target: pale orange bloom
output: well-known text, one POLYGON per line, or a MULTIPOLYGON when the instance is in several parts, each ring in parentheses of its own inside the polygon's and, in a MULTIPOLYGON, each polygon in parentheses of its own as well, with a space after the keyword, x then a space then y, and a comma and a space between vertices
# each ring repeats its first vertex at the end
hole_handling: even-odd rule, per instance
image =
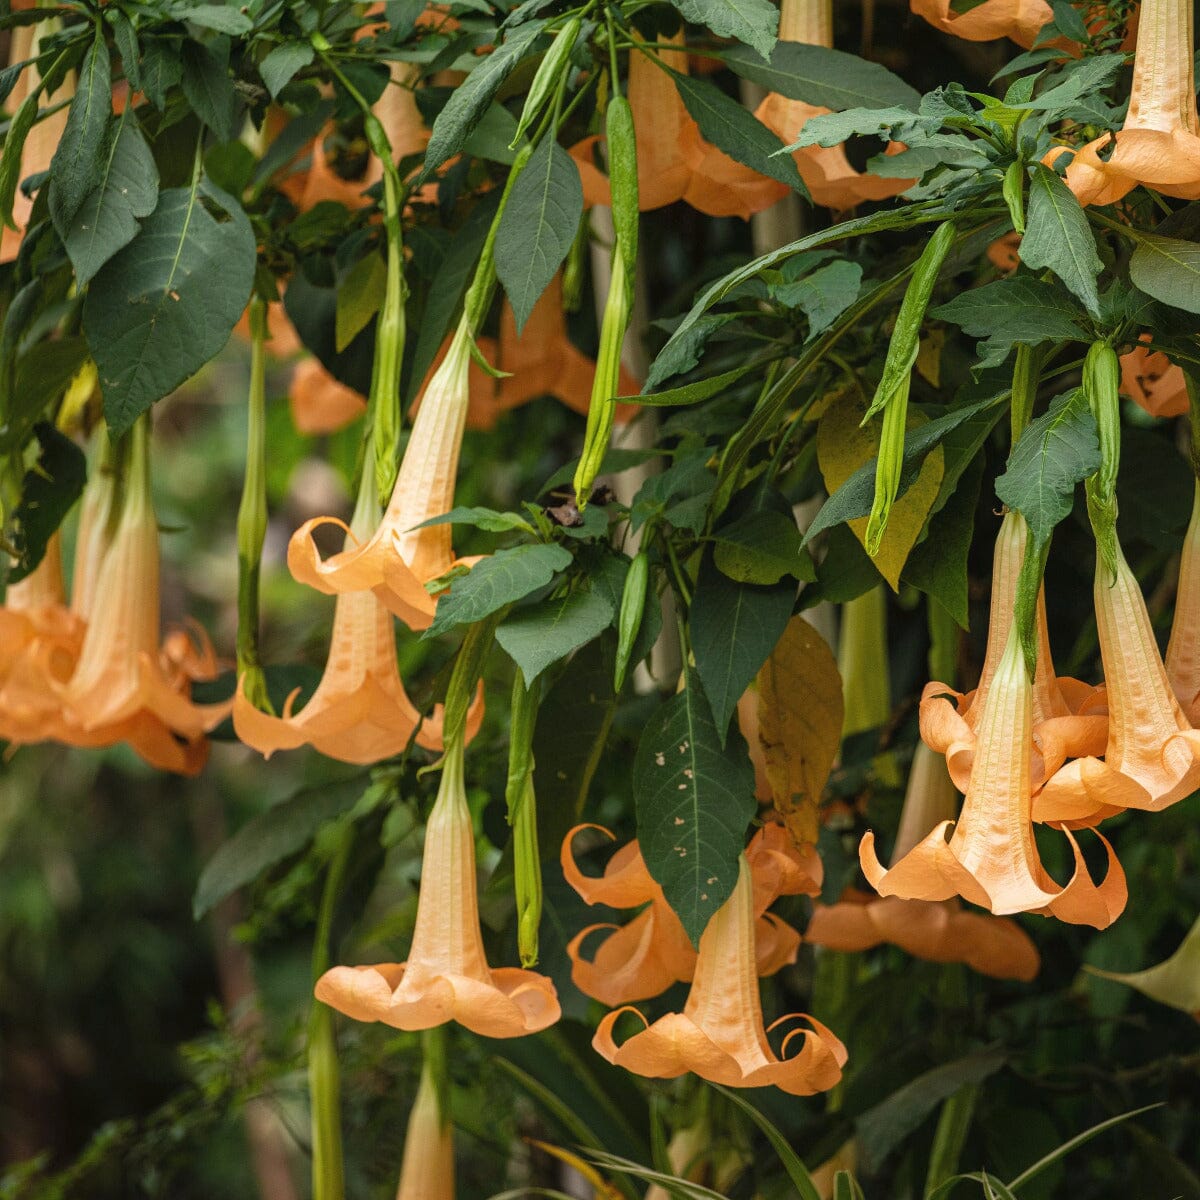
MULTIPOLYGON (((1172 417, 1187 414, 1189 403, 1185 376, 1181 368, 1171 362, 1164 353, 1150 350, 1146 345, 1139 344, 1120 357, 1121 374, 1120 389, 1149 414, 1156 417, 1172 417)), ((1152 336, 1144 333, 1139 342, 1149 342, 1152 336)))
POLYGON ((827 1090, 839 1082, 846 1059, 845 1048, 832 1032, 813 1018, 798 1013, 778 1019, 769 1029, 797 1019, 807 1021, 811 1028, 795 1027, 783 1039, 779 1054, 771 1047, 763 1021, 755 961, 755 900, 750 866, 743 855, 732 895, 710 920, 701 938, 692 986, 683 1013, 669 1013, 650 1025, 636 1008, 618 1008, 601 1020, 592 1045, 607 1061, 649 1078, 673 1078, 691 1072, 712 1082, 731 1087, 775 1086, 792 1095, 808 1095, 827 1090), (635 1013, 647 1027, 618 1045, 613 1036, 614 1025, 624 1013, 635 1013), (800 1048, 788 1056, 798 1038, 800 1048))
POLYGON ((1194 489, 1193 509, 1185 535, 1181 556, 1172 628, 1164 663, 1172 691, 1192 725, 1200 725, 1200 483, 1194 489))
POLYGON ((1080 758, 1057 770, 1034 802, 1036 820, 1092 822, 1123 808, 1159 811, 1187 797, 1200 786, 1200 730, 1194 730, 1174 694, 1156 642, 1142 592, 1118 545, 1114 573, 1097 554, 1094 601, 1108 701, 1108 735, 1102 762, 1096 755, 1080 758))
POLYGON ((70 606, 72 612, 86 622, 92 611, 105 555, 110 541, 110 522, 115 495, 115 480, 106 452, 95 455, 95 465, 91 468, 80 504, 73 563, 70 606))
MULTIPOLYGON (((287 314, 282 300, 268 302, 266 306, 266 350, 277 359, 287 359, 299 353, 303 348, 301 341, 287 314)), ((250 326, 249 307, 234 326, 234 334, 244 341, 250 341, 252 336, 250 326)), ((279 283, 280 290, 283 291, 283 284, 279 283)))
MULTIPOLYGON (((575 862, 571 847, 576 834, 587 827, 609 832, 595 825, 578 825, 566 835, 559 856, 565 878, 588 904, 622 908, 645 907, 625 925, 595 924, 584 929, 569 942, 567 951, 572 963, 572 980, 582 992, 612 1007, 657 996, 676 982, 688 982, 694 974, 697 954, 683 927, 644 863, 636 839, 621 847, 609 861, 601 877, 584 876, 575 862), (583 940, 598 930, 611 930, 590 961, 582 955, 583 940)), ((800 939, 795 930, 766 909, 781 895, 816 894, 821 888, 822 868, 813 846, 797 851, 785 829, 777 824, 767 824, 756 834, 747 850, 754 886, 756 965, 759 975, 770 975, 796 960, 800 939)))
MULTIPOLYGON (((28 133, 21 154, 18 182, 48 170, 66 125, 69 107, 65 105, 55 113, 37 122, 28 133)), ((42 37, 56 31, 61 25, 57 19, 52 18, 34 25, 17 26, 12 29, 9 60, 10 66, 39 55, 42 37)), ((33 202, 18 186, 13 201, 13 219, 17 229, 4 226, 0 235, 0 262, 10 262, 16 258, 33 209, 33 202)), ((35 64, 23 70, 8 100, 8 110, 14 113, 41 80, 35 64)), ((68 73, 54 95, 42 94, 39 103, 43 109, 71 100, 75 92, 76 78, 73 71, 68 73)))
MULTIPOLYGON (((1027 525, 1020 513, 1008 512, 1003 519, 995 546, 986 657, 977 689, 964 695, 937 681, 926 684, 920 706, 921 738, 935 751, 946 755, 950 775, 959 791, 966 791, 970 779, 978 725, 983 713, 991 684, 1004 654, 1013 620, 1018 578, 1027 540, 1027 525)), ((1035 790, 1069 758, 1102 752, 1107 730, 1102 691, 1075 679, 1056 676, 1048 638, 1044 595, 1039 595, 1036 620, 1038 647, 1032 706, 1032 779, 1035 790)))
POLYGON ((986 252, 989 261, 1005 274, 1009 274, 1016 270, 1020 263, 1019 251, 1021 240, 1021 235, 1014 231, 1007 234, 990 243, 986 252))
POLYGON ((443 575, 455 565, 450 524, 413 528, 452 509, 459 456, 469 397, 469 336, 464 319, 443 362, 427 384, 386 511, 371 537, 322 560, 312 534, 324 524, 345 525, 333 518, 319 517, 304 523, 290 539, 287 562, 295 579, 328 594, 372 590, 386 606, 412 629, 426 629, 432 621, 437 599, 426 592, 425 583, 443 575))
MULTIPOLYGON (((838 210, 851 208, 864 201, 888 199, 914 184, 914 179, 885 178, 858 171, 850 164, 843 146, 822 147, 813 145, 795 151, 793 157, 814 202, 838 210)), ((833 48, 832 0, 782 0, 779 34, 780 40, 833 48)), ((754 114, 788 146, 795 142, 802 128, 810 118, 826 114, 831 110, 769 92, 754 114)), ((892 144, 887 153, 897 153, 904 147, 892 144)))
POLYGON ((873 832, 866 833, 860 847, 860 864, 867 879, 881 895, 938 902, 959 896, 998 915, 1029 911, 1057 917, 1067 922, 1105 928, 1121 913, 1128 898, 1124 874, 1108 843, 1097 834, 1108 853, 1108 870, 1102 885, 1093 884, 1073 834, 1064 830, 1074 852, 1075 870, 1068 884, 1060 888, 1043 868, 1033 833, 1029 744, 1032 736, 1032 689, 1015 625, 994 675, 978 720, 977 743, 964 805, 957 821, 943 820, 907 854, 885 871, 875 853, 873 832))
MULTIPOLYGON (((941 901, 881 897, 848 888, 837 905, 817 905, 805 935, 807 942, 840 951, 862 951, 884 943, 894 944, 915 957, 935 962, 962 962, 980 973, 999 978, 1034 979, 1040 967, 1039 955, 1030 937, 1013 920, 964 910, 955 897, 941 901)), ((941 757, 923 744, 917 743, 892 860, 897 863, 938 823, 956 818, 959 798, 941 757)))
MULTIPOLYGON (((368 764, 403 753, 411 740, 430 751, 442 749, 442 713, 439 705, 431 718, 425 720, 409 698, 399 674, 393 617, 371 591, 344 593, 337 596, 328 657, 320 684, 299 713, 292 712, 300 688, 290 694, 279 717, 260 711, 244 694, 244 678, 240 678, 233 708, 233 723, 239 738, 268 758, 276 751, 310 745, 324 755, 345 762, 368 764)), ((378 505, 369 486, 359 504, 347 538, 366 536, 378 520, 378 505)), ((469 713, 467 737, 473 737, 483 717, 482 688, 469 713)))
POLYGON ((180 656, 177 646, 173 655, 160 653, 158 528, 150 497, 148 435, 141 421, 134 429, 122 511, 101 566, 102 587, 96 589, 77 664, 68 681, 57 680, 49 663, 42 666, 47 688, 57 701, 53 711, 32 713, 14 742, 54 740, 85 747, 108 746, 124 740, 152 766, 185 774, 197 774, 207 757, 208 744, 204 735, 228 715, 232 702, 200 706, 190 702, 190 684, 200 663, 212 660, 209 654, 180 656))
POLYGON ((367 400, 362 394, 335 379, 315 357, 309 357, 296 364, 289 384, 288 399, 293 422, 298 432, 311 436, 333 433, 345 427, 366 412, 367 400))
POLYGON ((1053 19, 1051 6, 1043 0, 986 0, 962 13, 953 11, 952 0, 911 0, 911 10, 943 32, 971 41, 989 41, 1005 36, 1027 48, 1032 47, 1042 27, 1053 19))
MULTIPOLYGON (((698 126, 686 110, 671 78, 640 51, 630 53, 627 93, 633 116, 637 140, 639 208, 647 212, 681 200, 709 216, 739 216, 745 219, 777 202, 790 191, 786 185, 762 175, 728 157, 701 137, 698 126)), ((577 144, 571 151, 580 168, 586 204, 609 205, 610 201, 609 181, 592 160, 599 138, 590 137, 577 144)), ((689 73, 683 31, 664 39, 681 48, 655 52, 667 66, 682 74, 689 73)))
MULTIPOLYGON (((1115 203, 1140 184, 1167 195, 1184 199, 1200 199, 1200 120, 1197 113, 1193 61, 1193 12, 1191 0, 1144 0, 1140 7, 1136 52, 1128 112, 1121 130, 1114 135, 1106 133, 1074 152, 1066 171, 1066 180, 1082 205, 1115 203)), ((1051 165, 1071 149, 1055 146, 1044 158, 1051 165)))
POLYGON ((427 1063, 423 1068, 417 1094, 409 1117, 405 1140, 404 1155, 396 1200, 454 1200, 455 1186, 453 1127, 441 1114, 436 1088, 427 1063))
POLYGON ((538 1032, 559 1020, 560 1008, 552 981, 535 972, 518 968, 489 968, 483 947, 478 909, 474 833, 463 780, 463 750, 460 743, 447 748, 438 796, 426 827, 419 902, 411 949, 406 963, 331 968, 316 983, 316 998, 356 1020, 377 1021, 405 1030, 426 1029, 454 1020, 481 1036, 505 1038, 538 1032))

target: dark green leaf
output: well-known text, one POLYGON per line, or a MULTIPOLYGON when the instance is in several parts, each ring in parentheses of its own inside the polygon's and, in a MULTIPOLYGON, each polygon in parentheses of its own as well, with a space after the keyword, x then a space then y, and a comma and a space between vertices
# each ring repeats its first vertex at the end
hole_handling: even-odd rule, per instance
POLYGON ((683 75, 672 70, 671 76, 689 114, 699 127, 702 137, 733 159, 807 196, 807 192, 793 158, 789 155, 778 153, 784 149, 784 143, 740 103, 706 80, 683 75))
POLYGON ((546 669, 597 637, 612 623, 614 608, 610 598, 599 588, 582 587, 573 590, 563 597, 544 600, 532 606, 519 608, 496 629, 496 639, 522 670, 529 684, 546 669))
POLYGON ((427 178, 450 158, 461 150, 468 136, 480 121, 500 86, 521 58, 526 54, 541 31, 544 21, 538 20, 521 26, 507 37, 505 41, 479 62, 464 82, 455 88, 446 104, 435 120, 426 152, 423 179, 427 178))
POLYGON ((196 189, 171 189, 161 192, 156 207, 132 242, 104 265, 92 282, 85 303, 82 324, 98 368, 107 421, 114 438, 127 430, 141 413, 192 375, 223 347, 249 299, 256 259, 255 237, 247 219, 237 202, 205 181, 196 189), (202 202, 201 193, 222 208, 226 219, 217 221, 202 202))
POLYGON ((820 267, 808 275, 792 281, 780 283, 769 288, 772 299, 785 307, 802 309, 809 321, 809 337, 813 337, 827 329, 838 316, 857 299, 862 283, 862 269, 860 264, 838 260, 820 267))
POLYGON ((696 668, 708 696, 719 739, 723 743, 734 708, 785 630, 797 595, 794 582, 789 581, 769 586, 738 583, 721 573, 706 556, 699 574, 689 613, 689 627, 696 668))
POLYGON ((866 61, 854 55, 825 47, 781 40, 771 53, 769 62, 765 62, 744 46, 733 47, 722 56, 735 72, 775 93, 816 106, 837 110, 856 108, 869 109, 899 108, 911 119, 920 103, 920 93, 879 64, 866 61))
POLYGON ((23 147, 38 114, 38 97, 32 94, 24 100, 10 121, 0 157, 0 224, 16 229, 13 219, 13 205, 20 176, 23 147))
POLYGON ((985 363, 1002 362, 1015 344, 1036 345, 1043 341, 1087 340, 1087 335, 1080 321, 1084 317, 1072 298, 1052 282, 1023 277, 997 281, 964 291, 948 302, 932 310, 931 316, 957 324, 970 336, 985 339, 980 348, 985 363))
POLYGON ((673 335, 667 345, 659 354, 652 365, 644 386, 653 392, 667 379, 692 369, 698 364, 705 345, 710 337, 720 329, 737 319, 737 313, 708 313, 694 321, 682 336, 673 335))
POLYGON ((264 83, 273 98, 277 97, 299 70, 309 65, 313 60, 315 52, 311 44, 305 41, 283 43, 271 50, 260 63, 259 70, 264 83))
POLYGON ((181 52, 182 74, 181 84, 185 96, 200 120, 222 141, 234 140, 238 133, 240 107, 236 90, 227 65, 208 46, 189 41, 184 43, 181 52))
POLYGON ((112 256, 133 240, 139 230, 138 219, 147 217, 154 210, 158 194, 158 174, 154 160, 136 119, 129 117, 127 109, 111 126, 106 137, 107 144, 94 187, 69 222, 59 225, 55 211, 56 224, 74 268, 78 285, 86 284, 112 256))
POLYGON ((7 450, 21 445, 33 426, 62 395, 88 356, 88 348, 84 337, 73 336, 35 343, 17 361, 14 392, 14 407, 10 415, 10 426, 4 430, 0 442, 7 450))
POLYGON ((35 432, 41 447, 36 467, 25 474, 22 484, 21 498, 14 515, 21 558, 9 569, 8 580, 12 584, 24 578, 39 565, 45 553, 47 544, 79 497, 86 481, 87 467, 83 453, 71 440, 47 423, 39 423, 35 432))
POLYGON ((108 49, 102 37, 96 37, 84 57, 75 97, 72 101, 67 122, 51 163, 52 208, 61 222, 70 221, 94 186, 100 170, 106 132, 112 111, 111 90, 111 70, 108 49))
POLYGON ((651 407, 670 407, 691 405, 720 394, 750 372, 761 369, 765 364, 750 362, 709 378, 700 380, 671 389, 646 394, 618 397, 618 403, 631 403, 651 407))
POLYGON ((1012 450, 1006 471, 996 481, 996 494, 1007 506, 1023 514, 1035 541, 1045 545, 1055 526, 1071 512, 1075 486, 1101 468, 1101 457, 1096 424, 1083 389, 1077 389, 1055 399, 1046 413, 1029 424, 1012 450))
POLYGON ((456 524, 469 525, 482 530, 493 532, 504 532, 518 529, 532 534, 534 530, 527 520, 516 513, 502 512, 482 507, 456 507, 447 513, 429 519, 415 528, 422 528, 442 524, 456 524))
POLYGON ((142 79, 142 89, 155 107, 161 111, 165 108, 167 92, 181 81, 182 69, 179 39, 149 38, 143 47, 140 67, 142 79))
POLYGON ((302 791, 253 818, 219 848, 201 872, 193 899, 193 915, 198 919, 235 890, 255 880, 267 869, 305 848, 321 827, 351 808, 363 789, 361 778, 302 791))
POLYGON ((892 107, 883 108, 851 108, 810 117, 797 132, 795 142, 789 145, 789 150, 815 145, 829 147, 841 144, 854 136, 869 136, 886 137, 895 129, 902 128, 907 136, 913 128, 921 128, 929 132, 940 127, 940 121, 925 120, 917 117, 907 107, 892 107))
POLYGON ((466 575, 455 580, 450 590, 439 599, 434 620, 425 637, 432 637, 460 624, 473 623, 549 584, 555 574, 570 564, 572 555, 562 547, 551 544, 528 544, 509 549, 500 550, 478 562, 466 575))
POLYGON ((112 26, 115 45, 121 58, 121 65, 130 87, 134 92, 142 90, 141 69, 140 63, 141 55, 136 30, 129 16, 122 10, 114 6, 107 6, 104 11, 105 19, 112 26))
POLYGON ((382 305, 386 291, 387 269, 384 260, 379 254, 372 252, 357 261, 338 285, 335 324, 335 343, 337 352, 342 353, 358 335, 367 327, 382 305))
POLYGON ((1157 300, 1192 313, 1200 313, 1200 243, 1146 233, 1138 235, 1138 244, 1129 262, 1130 279, 1138 289, 1157 300))
POLYGON ((584 206, 580 171, 571 157, 554 138, 543 138, 515 182, 497 230, 495 245, 495 268, 512 306, 519 334, 533 308, 565 258, 575 238, 584 206))
POLYGON ((812 581, 815 577, 811 558, 803 546, 803 538, 793 518, 773 509, 763 509, 746 515, 713 531, 715 565, 722 574, 740 583, 759 584, 776 584, 787 574, 796 579, 812 581))
POLYGON ((776 49, 779 24, 779 11, 769 0, 670 0, 687 21, 706 26, 719 37, 728 37, 754 48, 764 60, 776 49))
POLYGON ((247 33, 253 28, 253 21, 240 6, 235 4, 197 4, 186 2, 174 5, 174 10, 176 17, 208 29, 235 36, 247 33))
POLYGON ((870 1172, 878 1171, 889 1153, 914 1131, 935 1108, 965 1085, 980 1083, 1000 1069, 1007 1059, 1003 1051, 991 1050, 976 1053, 928 1071, 914 1079, 857 1119, 856 1126, 864 1169, 870 1172))
POLYGON ((684 689, 652 714, 641 737, 633 767, 633 785, 636 802, 638 841, 649 872, 660 886, 694 944, 709 921, 731 893, 738 876, 738 859, 743 849, 746 827, 755 809, 753 772, 742 735, 735 731, 724 748, 697 674, 687 668, 684 689))
POLYGON ((1030 182, 1026 228, 1021 244, 1021 259, 1025 266, 1034 271, 1049 269, 1078 297, 1093 316, 1099 316, 1097 278, 1102 268, 1089 222, 1074 194, 1057 174, 1039 162, 1034 165, 1030 182))

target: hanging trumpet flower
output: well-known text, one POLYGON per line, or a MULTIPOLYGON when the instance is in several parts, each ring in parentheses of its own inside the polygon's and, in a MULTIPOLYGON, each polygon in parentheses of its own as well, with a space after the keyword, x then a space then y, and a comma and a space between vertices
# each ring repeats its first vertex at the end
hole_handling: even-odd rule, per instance
POLYGON ((1114 134, 1105 134, 1073 152, 1067 147, 1054 148, 1045 160, 1056 165, 1064 154, 1072 155, 1066 167, 1066 180, 1082 205, 1114 204, 1139 184, 1183 200, 1200 198, 1200 119, 1197 112, 1194 66, 1193 6, 1189 0, 1144 0, 1139 9, 1137 43, 1128 111, 1122 129, 1114 134))
POLYGON ((1027 48, 1033 46, 1043 26, 1053 19, 1053 12, 1046 0, 987 0, 957 12, 952 0, 911 0, 911 12, 922 17, 941 31, 971 41, 988 41, 1005 36, 1027 48))
MULTIPOLYGON (((960 962, 983 974, 999 978, 1034 979, 1040 966, 1039 954, 1030 937, 1012 920, 964 910, 955 898, 938 901, 882 897, 849 890, 834 906, 817 905, 805 934, 805 941, 837 951, 861 951, 886 943, 895 945, 913 956, 933 962, 960 962)), ((956 818, 959 798, 941 757, 923 743, 917 743, 892 859, 898 863, 934 826, 956 818)))
MULTIPOLYGON (((828 147, 814 146, 801 148, 794 153, 796 165, 814 202, 836 210, 852 208, 862 202, 886 199, 908 189, 916 180, 887 178, 858 171, 850 164, 843 145, 828 147)), ((779 38, 783 41, 833 48, 833 0, 781 0, 779 38)), ((787 145, 794 143, 805 123, 813 117, 825 114, 831 110, 788 98, 777 93, 769 93, 758 106, 755 115, 787 145)), ((889 154, 903 148, 889 147, 889 154)))
POLYGON ((798 1014, 776 1020, 770 1030, 790 1020, 804 1020, 811 1028, 797 1027, 784 1037, 778 1055, 770 1045, 763 1019, 755 966, 754 890, 749 863, 743 855, 733 893, 711 919, 701 938, 691 989, 683 1013, 670 1013, 649 1025, 635 1008, 619 1008, 605 1016, 599 1026, 592 1045, 605 1059, 634 1073, 653 1078, 674 1078, 689 1072, 728 1087, 776 1086, 791 1095, 812 1095, 837 1085, 846 1059, 846 1050, 834 1034, 814 1018, 798 1014), (618 1045, 614 1037, 615 1024, 626 1013, 633 1013, 647 1026, 618 1045), (798 1039, 798 1049, 788 1054, 798 1039))

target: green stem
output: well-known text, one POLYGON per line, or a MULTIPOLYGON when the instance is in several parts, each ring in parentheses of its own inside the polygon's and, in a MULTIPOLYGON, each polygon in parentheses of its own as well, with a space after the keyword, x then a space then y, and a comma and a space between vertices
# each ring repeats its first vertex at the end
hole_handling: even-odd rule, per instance
POLYGON ((1015 445, 1031 419, 1036 399, 1040 375, 1041 355, 1033 346, 1018 345, 1015 359, 1010 407, 1011 443, 1015 445))
MULTIPOLYGON (((311 1107, 312 1189, 313 1200, 344 1200, 344 1177, 340 1114, 340 1084, 333 1010, 320 1001, 314 1001, 310 1009, 308 1028, 308 1075, 311 1107)), ((352 827, 347 827, 328 867, 318 913, 312 953, 312 976, 314 984, 330 966, 330 939, 333 916, 352 845, 352 827)))

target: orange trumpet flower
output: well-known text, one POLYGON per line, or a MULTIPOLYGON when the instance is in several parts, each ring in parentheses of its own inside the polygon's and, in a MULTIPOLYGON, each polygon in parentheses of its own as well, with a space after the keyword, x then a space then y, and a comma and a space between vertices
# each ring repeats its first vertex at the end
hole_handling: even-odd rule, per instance
POLYGON ((489 968, 484 954, 478 910, 474 833, 464 785, 462 744, 447 746, 438 797, 427 823, 417 917, 409 957, 405 963, 331 968, 316 982, 315 997, 355 1020, 378 1021, 405 1030, 426 1029, 454 1020, 481 1036, 501 1038, 520 1036, 547 1028, 558 1020, 561 1011, 553 983, 539 973, 519 968, 489 968))
MULTIPOLYGON (((233 708, 234 727, 239 738, 268 758, 276 751, 310 745, 326 756, 345 762, 368 764, 402 753, 413 739, 429 751, 442 749, 442 713, 439 705, 432 719, 424 719, 407 695, 398 670, 393 617, 371 591, 344 593, 337 596, 327 664, 320 684, 299 713, 292 712, 299 688, 290 694, 279 717, 261 711, 244 694, 244 677, 239 680, 233 708)), ((366 537, 376 524, 379 512, 369 463, 365 466, 364 487, 347 539, 366 537)), ((468 717, 467 739, 476 733, 483 714, 482 689, 468 717)))
POLYGON ((328 594, 373 590, 388 609, 414 630, 426 629, 432 621, 437 599, 426 592, 425 583, 446 573, 455 564, 449 524, 415 528, 431 518, 448 512, 452 508, 459 455, 469 397, 470 334, 463 319, 444 360, 427 383, 386 512, 370 537, 322 560, 314 540, 314 530, 327 524, 346 526, 335 518, 319 517, 308 521, 293 534, 288 549, 288 565, 295 579, 328 594))
MULTIPOLYGON (((688 59, 682 31, 667 40, 680 49, 630 53, 628 90, 637 139, 639 206, 642 211, 657 209, 680 200, 709 216, 739 216, 745 219, 767 208, 788 194, 788 187, 731 159, 701 137, 698 126, 687 111, 669 75, 648 59, 647 54, 657 54, 663 63, 682 74, 689 74, 688 59)), ((599 138, 590 136, 571 149, 581 172, 585 204, 607 206, 610 202, 609 180, 596 166, 592 158, 599 138)))
POLYGON ((56 680, 48 663, 42 668, 47 688, 58 699, 56 708, 39 728, 26 728, 15 740, 20 742, 52 739, 83 747, 107 746, 124 740, 152 766, 185 774, 198 774, 208 754, 205 734, 227 716, 232 702, 196 706, 189 699, 190 683, 212 660, 211 653, 160 653, 158 528, 150 495, 148 432, 143 418, 133 427, 121 514, 102 563, 103 587, 96 589, 76 667, 67 682, 56 680))
MULTIPOLYGON (((1097 756, 1082 757, 1057 770, 1034 802, 1034 813, 1037 820, 1091 823, 1127 807, 1157 812, 1192 794, 1200 784, 1200 730, 1194 730, 1176 698, 1156 642, 1141 590, 1117 544, 1114 571, 1097 555, 1094 592, 1096 616, 1108 699, 1108 734, 1102 762, 1097 756)), ((1186 628, 1193 615, 1185 611, 1178 637, 1195 636, 1186 628)))
POLYGON ((779 1055, 771 1048, 763 1021, 755 961, 755 898, 750 866, 743 855, 734 892, 711 919, 701 938, 692 985, 683 1013, 669 1013, 650 1025, 636 1008, 620 1007, 601 1020, 592 1045, 607 1061, 649 1078, 675 1078, 690 1071, 709 1081, 732 1087, 776 1086, 792 1095, 811 1095, 837 1085, 846 1059, 845 1048, 832 1032, 813 1018, 797 1013, 774 1022, 771 1029, 796 1018, 807 1021, 812 1028, 795 1028, 784 1037, 779 1055), (616 1022, 627 1011, 636 1014, 646 1027, 618 1046, 613 1033, 616 1022), (787 1052, 799 1036, 800 1049, 789 1057, 787 1052))
MULTIPOLYGON (((899 194, 914 183, 914 179, 885 178, 858 171, 850 163, 842 145, 832 147, 810 146, 793 152, 796 165, 815 203, 839 210, 851 208, 864 201, 886 199, 899 194)), ((779 34, 781 40, 831 48, 833 44, 832 0, 782 0, 779 34)), ((754 114, 788 146, 795 141, 801 129, 810 118, 832 111, 770 92, 760 104, 754 114)), ((888 152, 898 152, 903 147, 892 144, 888 152)))
MULTIPOLYGON (((1172 417, 1182 415, 1188 411, 1189 401, 1185 376, 1181 368, 1170 361, 1163 352, 1151 351, 1145 344, 1140 344, 1120 357, 1121 376, 1120 390, 1151 415, 1157 417, 1172 417)), ((1149 343, 1151 335, 1143 334, 1139 343, 1149 343)))
MULTIPOLYGON (((987 648, 979 685, 964 696, 938 681, 926 684, 920 706, 921 737, 934 751, 946 755, 950 776, 960 792, 968 790, 978 725, 996 672, 1003 657, 1013 620, 1018 578, 1027 540, 1027 525, 1020 513, 1008 512, 1001 523, 994 554, 987 648)), ((1076 679, 1056 676, 1048 636, 1043 595, 1039 595, 1037 614, 1038 653, 1032 703, 1032 780, 1035 790, 1069 758, 1102 752, 1108 723, 1103 713, 1103 692, 1076 679)))
POLYGON ((402 1168, 396 1200, 454 1200, 455 1186, 453 1127, 442 1115, 436 1090, 428 1064, 423 1067, 417 1094, 410 1114, 406 1133, 402 1168))
MULTIPOLYGON (((1193 61, 1193 12, 1191 0, 1144 0, 1140 7, 1133 78, 1127 115, 1121 130, 1114 134, 1106 133, 1074 152, 1066 171, 1066 180, 1082 205, 1115 203, 1140 184, 1170 196, 1185 199, 1200 199, 1200 118, 1197 111, 1193 61)), ((1056 147, 1047 154, 1045 162, 1053 164, 1063 153, 1072 154, 1068 147, 1056 147)))
MULTIPOLYGON (((18 181, 47 171, 65 129, 69 107, 66 103, 75 94, 76 78, 73 71, 68 73, 53 95, 42 95, 39 106, 46 108, 62 104, 58 111, 37 122, 30 130, 22 147, 18 181)), ((33 25, 17 26, 12 29, 9 63, 13 65, 38 56, 42 38, 58 30, 62 24, 56 17, 33 25)), ((18 187, 13 199, 13 220, 16 228, 3 227, 0 231, 0 262, 10 262, 16 258, 33 208, 33 201, 18 187)), ((31 65, 22 72, 8 99, 8 108, 14 113, 41 81, 36 65, 31 65)))
MULTIPOLYGON (((887 942, 918 958, 936 962, 960 962, 989 977, 1031 980, 1039 971, 1040 959, 1032 940, 1013 920, 963 910, 956 898, 934 901, 877 896, 849 889, 835 906, 817 905, 805 935, 807 942, 840 951, 862 951, 887 942)), ((925 837, 932 827, 957 816, 958 796, 941 756, 918 742, 913 762, 892 860, 898 862, 925 837)))
POLYGON ((943 820, 892 867, 884 870, 875 854, 873 833, 867 832, 860 846, 860 867, 879 895, 934 901, 946 900, 957 895, 998 915, 1032 911, 1073 923, 1105 928, 1123 911, 1127 896, 1124 874, 1105 838, 1098 836, 1108 852, 1109 867, 1102 885, 1093 884, 1073 834, 1064 830, 1074 853, 1075 869, 1070 882, 1060 888, 1042 866, 1033 833, 1029 746, 1032 735, 1032 690, 1015 624, 989 687, 978 721, 977 741, 966 797, 958 821, 943 820))
POLYGON ((1192 725, 1200 725, 1200 482, 1195 487, 1192 513, 1185 535, 1180 564, 1173 623, 1164 663, 1172 691, 1192 725))
POLYGON ((360 393, 340 382, 325 369, 318 359, 311 357, 300 361, 294 369, 288 391, 288 399, 293 422, 298 432, 311 436, 334 433, 348 425, 366 411, 367 401, 360 393))
MULTIPOLYGON (((566 947, 572 963, 572 980, 582 992, 612 1007, 657 996, 676 982, 689 982, 695 971, 697 953, 657 882, 650 875, 635 839, 614 853, 601 877, 584 876, 574 859, 571 848, 575 835, 584 828, 598 829, 611 839, 612 835, 598 825, 578 825, 566 835, 559 856, 565 878, 589 905, 602 904, 616 908, 646 907, 625 925, 595 924, 581 930, 566 947), (612 930, 590 961, 582 956, 581 945, 596 930, 612 930)), ((755 835, 747 851, 754 887, 756 966, 758 975, 770 975, 795 960, 801 940, 795 930, 766 909, 781 895, 816 894, 821 886, 821 864, 813 846, 797 851, 783 826, 769 823, 755 835)))
POLYGON ((911 0, 911 10, 943 32, 971 41, 989 41, 1005 36, 1027 48, 1032 47, 1042 27, 1053 19, 1051 6, 1043 0, 985 0, 963 12, 954 12, 953 0, 911 0))

